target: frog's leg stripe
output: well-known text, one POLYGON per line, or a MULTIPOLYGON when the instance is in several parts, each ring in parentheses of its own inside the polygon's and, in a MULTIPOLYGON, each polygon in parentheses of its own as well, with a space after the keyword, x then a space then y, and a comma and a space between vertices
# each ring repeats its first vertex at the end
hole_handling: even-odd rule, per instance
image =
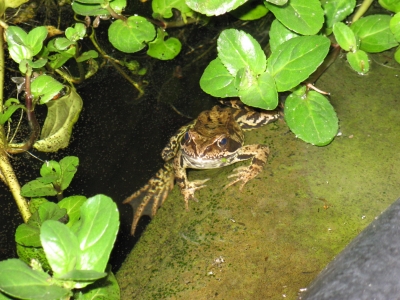
POLYGON ((189 128, 193 127, 195 120, 188 124, 183 126, 175 132, 175 134, 171 137, 169 141, 163 150, 161 154, 162 157, 164 161, 168 161, 175 157, 177 153, 180 148, 179 144, 182 139, 189 128))
POLYGON ((163 204, 174 184, 174 174, 171 163, 166 163, 148 182, 147 184, 127 198, 122 202, 125 204, 129 203, 132 207, 134 212, 133 222, 131 228, 131 235, 134 235, 137 225, 142 215, 149 215, 153 218, 159 207, 163 204))
POLYGON ((235 117, 240 126, 243 130, 250 130, 263 126, 267 124, 275 121, 280 118, 280 114, 279 111, 275 110, 275 111, 264 112, 248 111, 239 111, 235 117))

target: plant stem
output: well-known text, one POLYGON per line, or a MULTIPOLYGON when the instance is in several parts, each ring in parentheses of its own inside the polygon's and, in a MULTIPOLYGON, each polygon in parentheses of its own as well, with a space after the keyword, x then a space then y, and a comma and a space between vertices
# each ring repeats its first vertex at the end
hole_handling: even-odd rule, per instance
POLYGON ((368 9, 371 5, 373 1, 374 0, 364 0, 363 2, 354 15, 352 19, 351 23, 353 23, 363 16, 368 9))
MULTIPOLYGON (((7 141, 5 133, 3 126, 0 126, 0 171, 2 175, 2 179, 9 188, 12 194, 24 221, 27 222, 31 214, 29 210, 28 203, 25 198, 21 196, 20 191, 21 189, 17 178, 15 174, 6 152, 7 146, 7 141)), ((4 29, 0 26, 0 113, 3 109, 3 100, 4 92, 3 94, 4 84, 4 69, 5 71, 4 62, 4 42, 3 37, 4 29)))

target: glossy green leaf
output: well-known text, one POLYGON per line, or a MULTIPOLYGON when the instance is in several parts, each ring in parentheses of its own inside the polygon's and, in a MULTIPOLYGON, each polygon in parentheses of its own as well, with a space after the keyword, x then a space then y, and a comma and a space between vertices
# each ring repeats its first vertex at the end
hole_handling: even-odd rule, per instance
POLYGON ((149 49, 147 50, 147 54, 152 57, 162 60, 170 60, 176 57, 180 52, 182 46, 180 42, 177 38, 167 38, 168 35, 167 32, 161 29, 157 29, 157 36, 155 40, 149 43, 149 49))
POLYGON ((177 9, 180 13, 183 18, 184 18, 188 16, 192 16, 194 13, 192 9, 190 9, 184 0, 152 0, 152 4, 153 16, 154 17, 160 16, 167 19, 173 17, 173 14, 172 9, 177 9))
POLYGON ((289 0, 266 0, 266 2, 268 2, 272 4, 281 6, 287 3, 289 0))
POLYGON ((37 271, 33 270, 26 264, 20 260, 16 259, 11 259, 0 262, 0 290, 14 297, 22 299, 39 299, 43 300, 66 299, 73 294, 68 290, 53 284, 50 280, 50 275, 42 271, 37 271))
POLYGON ((343 20, 353 12, 356 4, 356 0, 325 0, 320 2, 323 8, 325 15, 325 19, 326 19, 325 23, 327 28, 332 28, 335 23, 343 21, 343 20))
POLYGON ((313 35, 319 32, 324 22, 324 13, 321 7, 320 1, 316 0, 290 0, 287 4, 283 6, 279 6, 265 2, 266 7, 272 12, 279 21, 291 30, 297 33, 304 35, 313 35))
POLYGON ((129 53, 133 53, 138 51, 144 48, 148 42, 152 41, 156 36, 156 32, 154 27, 146 18, 139 16, 133 16, 128 18, 126 22, 119 20, 112 23, 108 30, 108 34, 109 40, 114 47, 123 52, 129 53))
POLYGON ((103 278, 108 274, 104 272, 99 272, 91 270, 77 270, 75 269, 67 273, 63 274, 59 276, 54 276, 58 279, 68 280, 77 281, 94 281, 98 279, 103 278))
POLYGON ((400 63, 400 47, 398 47, 395 52, 394 57, 397 62, 400 63))
POLYGON ((48 161, 41 166, 40 173, 41 176, 44 177, 48 175, 55 175, 57 179, 58 178, 61 176, 61 168, 58 162, 51 160, 49 161, 48 161))
POLYGON ((338 119, 332 106, 326 98, 320 94, 314 91, 308 91, 306 94, 306 88, 302 87, 290 95, 285 102, 285 120, 293 133, 299 138, 314 145, 321 146, 329 144, 337 134, 338 128, 338 119))
POLYGON ((77 168, 79 164, 79 158, 75 156, 67 156, 60 160, 59 164, 61 169, 61 190, 63 190, 67 189, 71 182, 77 170, 77 168))
POLYGON ((289 40, 278 46, 269 58, 267 70, 275 79, 278 92, 286 91, 291 89, 307 79, 318 67, 322 63, 328 52, 330 47, 330 40, 323 36, 301 36, 289 40))
POLYGON ((381 52, 397 46, 399 45, 390 29, 390 24, 391 16, 387 15, 371 15, 366 17, 365 17, 358 20, 351 25, 351 28, 353 31, 361 40, 360 49, 370 53, 381 52))
POLYGON ((236 74, 240 69, 249 67, 252 72, 257 75, 263 73, 266 67, 266 57, 259 43, 250 35, 242 31, 234 29, 223 30, 220 35, 217 42, 218 56, 223 64, 232 76, 236 76, 236 74))
POLYGON ((397 0, 378 0, 379 4, 386 9, 396 13, 400 12, 400 2, 397 0))
POLYGON ((18 103, 20 103, 18 99, 12 98, 11 98, 7 100, 4 105, 5 107, 4 111, 1 113, 0 114, 0 124, 3 125, 10 119, 14 112, 18 110, 18 109, 22 109, 25 107, 22 105, 18 103))
POLYGON ((54 69, 57 69, 63 66, 70 58, 74 57, 75 47, 68 49, 67 51, 63 51, 60 53, 55 54, 48 57, 50 67, 54 69), (70 52, 71 49, 73 53, 70 52))
POLYGON ((336 40, 342 49, 346 51, 351 51, 353 52, 357 50, 357 42, 355 34, 353 32, 348 26, 341 22, 338 22, 333 25, 333 32, 335 36, 336 40))
POLYGON ((4 7, 6 8, 10 7, 11 8, 16 8, 29 1, 27 0, 4 0, 4 7))
POLYGON ((74 195, 76 196, 70 196, 65 198, 58 203, 59 208, 65 208, 69 217, 69 221, 66 225, 69 227, 73 226, 79 219, 80 217, 80 208, 82 205, 87 199, 85 196, 74 195))
POLYGON ((38 179, 31 181, 24 185, 21 189, 21 195, 25 197, 34 197, 49 196, 53 196, 57 195, 57 191, 55 190, 53 185, 50 183, 44 183, 38 179))
POLYGON ((62 37, 60 38, 56 38, 54 41, 54 47, 55 47, 57 51, 61 51, 65 50, 69 47, 75 43, 66 38, 62 37))
POLYGON ((246 2, 246 0, 215 0, 211 1, 195 0, 186 0, 186 4, 193 10, 205 15, 210 16, 216 16, 224 14, 235 9, 246 2))
POLYGON ((239 90, 239 96, 242 102, 250 106, 260 108, 267 110, 272 110, 276 108, 278 104, 278 95, 273 77, 267 72, 265 72, 258 77, 252 84, 246 87, 242 85, 239 90))
POLYGON ((33 96, 35 100, 40 99, 40 103, 43 104, 49 101, 61 91, 64 86, 59 82, 52 77, 47 75, 40 75, 39 77, 35 78, 33 82, 31 84, 31 91, 33 96))
POLYGON ((72 131, 73 126, 79 117, 79 114, 82 108, 83 104, 82 100, 75 90, 71 89, 68 94, 61 98, 47 103, 48 109, 48 113, 41 132, 40 140, 36 142, 33 146, 37 150, 45 152, 55 152, 68 146, 72 131))
POLYGON ((390 26, 390 29, 394 36, 397 41, 400 42, 400 12, 399 12, 391 18, 389 26, 390 26))
POLYGON ((34 55, 38 54, 41 50, 43 46, 43 43, 47 36, 48 32, 47 28, 44 26, 38 26, 31 30, 28 34, 26 40, 26 46, 27 46, 32 50, 32 54, 34 55))
POLYGON ((203 90, 205 92, 215 97, 222 97, 222 98, 238 96, 238 91, 235 86, 235 77, 230 74, 219 58, 212 60, 205 70, 200 80, 200 86, 203 90))
POLYGON ((57 221, 59 220, 66 215, 67 211, 63 208, 60 208, 56 203, 50 202, 45 202, 38 208, 38 212, 41 223, 43 223, 48 220, 52 220, 57 221))
POLYGON ((64 224, 53 220, 48 220, 42 224, 40 232, 40 239, 48 261, 51 266, 55 277, 59 276, 68 272, 72 271, 75 267, 79 258, 79 254, 80 252, 78 240, 74 233, 64 224))
POLYGON ((84 24, 80 23, 77 23, 73 26, 75 27, 68 27, 65 32, 65 34, 66 38, 72 42, 75 42, 79 40, 83 39, 86 33, 86 28, 84 24))
POLYGON ((76 269, 87 270, 92 270, 100 272, 104 272, 106 266, 115 241, 119 226, 119 214, 116 204, 108 197, 104 195, 97 195, 90 198, 81 206, 81 223, 80 228, 77 234, 81 251, 79 263, 76 267, 76 269))
POLYGON ((357 72, 361 75, 362 75, 366 74, 369 70, 369 61, 367 53, 361 50, 359 50, 355 52, 350 52, 346 54, 347 59, 351 67, 357 72))
POLYGON ((300 36, 298 34, 290 30, 286 27, 280 22, 276 19, 272 22, 270 29, 270 42, 269 40, 271 52, 274 52, 279 45, 292 38, 300 36))
POLYGON ((104 278, 97 281, 83 289, 79 290, 84 293, 83 294, 84 299, 95 299, 100 298, 98 299, 116 300, 120 300, 120 289, 117 281, 114 275, 111 271, 110 264, 107 267, 107 277, 104 278))
POLYGON ((42 59, 39 59, 35 61, 28 61, 29 66, 33 68, 34 69, 39 69, 43 67, 44 67, 47 62, 47 59, 40 58, 42 59))
MULTIPOLYGON (((20 63, 22 60, 27 59, 32 59, 33 55, 31 50, 27 47, 23 45, 18 45, 17 44, 9 46, 8 50, 11 57, 16 63, 20 63)), ((26 72, 21 72, 24 73, 26 72)))
POLYGON ((15 26, 9 26, 5 31, 6 39, 9 46, 9 47, 13 45, 18 45, 27 46, 27 43, 28 35, 22 28, 15 26))
POLYGON ((263 4, 255 2, 249 1, 248 1, 234 10, 229 13, 241 20, 246 21, 256 20, 261 18, 265 16, 269 11, 263 4))

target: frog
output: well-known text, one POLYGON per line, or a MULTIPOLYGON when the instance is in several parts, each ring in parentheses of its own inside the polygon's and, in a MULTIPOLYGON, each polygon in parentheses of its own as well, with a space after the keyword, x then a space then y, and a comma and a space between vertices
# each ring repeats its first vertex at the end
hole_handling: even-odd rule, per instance
POLYGON ((211 169, 220 168, 250 159, 250 165, 235 168, 229 178, 230 182, 225 185, 224 190, 235 184, 240 183, 239 191, 242 191, 246 183, 260 174, 267 161, 270 151, 267 145, 260 144, 244 145, 244 132, 254 129, 275 121, 282 115, 279 109, 268 111, 252 109, 238 100, 223 101, 224 106, 216 105, 209 110, 201 112, 197 118, 180 128, 170 139, 161 154, 165 163, 151 179, 141 188, 123 201, 124 205, 129 203, 133 207, 134 215, 130 233, 134 235, 138 222, 142 215, 148 215, 153 218, 166 199, 175 182, 179 187, 185 203, 185 209, 189 211, 189 200, 199 201, 195 196, 196 191, 205 187, 205 183, 210 179, 195 180, 189 181, 187 174, 187 169, 211 169))

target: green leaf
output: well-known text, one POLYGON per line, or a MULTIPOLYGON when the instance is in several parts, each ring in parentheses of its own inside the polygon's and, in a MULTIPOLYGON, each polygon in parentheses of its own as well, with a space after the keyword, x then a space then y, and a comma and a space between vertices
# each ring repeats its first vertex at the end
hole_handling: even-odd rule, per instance
POLYGON ((397 0, 380 0, 378 1, 381 6, 386 9, 396 13, 400 12, 400 2, 397 0))
POLYGON ((82 53, 77 59, 76 58, 77 62, 81 62, 91 59, 97 58, 98 56, 98 52, 94 50, 89 50, 89 51, 82 53))
POLYGON ((60 163, 61 173, 61 190, 65 190, 70 184, 77 170, 77 168, 79 164, 79 158, 74 156, 67 156, 60 160, 59 165, 60 163))
POLYGON ((186 4, 193 10, 205 15, 210 16, 216 16, 224 14, 235 9, 246 2, 246 0, 216 0, 210 1, 190 0, 186 0, 186 4))
POLYGON ((44 300, 65 299, 73 294, 68 290, 53 284, 50 279, 50 275, 42 271, 37 271, 30 268, 23 262, 17 259, 10 259, 5 261, 0 261, 0 290, 14 297, 22 299, 39 299, 44 300))
POLYGON ((40 103, 43 104, 49 101, 61 91, 64 86, 59 82, 50 76, 46 75, 40 75, 39 77, 35 78, 35 79, 31 84, 31 90, 32 94, 35 100, 40 98, 40 103))
POLYGON ((390 24, 391 16, 387 15, 371 15, 366 17, 365 17, 358 20, 351 25, 351 28, 356 35, 361 39, 360 49, 366 52, 372 53, 381 52, 397 46, 399 45, 390 29, 390 24))
POLYGON ((39 238, 40 231, 39 227, 30 225, 23 223, 18 226, 16 230, 15 237, 15 241, 19 244, 24 246, 33 247, 41 247, 40 236, 39 238))
POLYGON ((400 42, 400 12, 399 12, 391 18, 390 23, 390 29, 394 36, 397 41, 400 42))
POLYGON ((108 197, 104 195, 97 195, 90 198, 81 206, 81 225, 79 230, 77 233, 79 244, 81 251, 79 263, 76 267, 76 269, 87 270, 94 270, 100 272, 104 272, 106 266, 117 235, 119 224, 119 217, 118 210, 115 203, 108 197))
POLYGON ((80 252, 78 240, 74 233, 64 224, 53 220, 47 220, 42 224, 40 232, 40 239, 48 261, 56 277, 69 272, 74 269, 79 259, 79 254, 80 252))
POLYGON ((394 57, 397 62, 400 63, 400 47, 398 47, 395 52, 394 57))
POLYGON ((252 1, 248 1, 234 10, 229 13, 241 20, 246 21, 256 20, 261 18, 265 16, 269 11, 265 6, 265 5, 252 1))
POLYGON ((55 152, 62 148, 68 146, 72 131, 72 128, 78 118, 83 105, 82 99, 72 87, 67 95, 57 100, 48 102, 47 104, 48 108, 48 113, 41 133, 40 140, 35 143, 33 147, 39 151, 48 152, 55 152))
POLYGON ((266 2, 273 3, 271 4, 282 6, 288 2, 288 0, 266 0, 266 2))
POLYGON ((280 22, 276 19, 272 22, 270 29, 270 42, 269 40, 271 52, 275 51, 277 47, 286 41, 299 36, 298 34, 290 30, 286 27, 280 22))
POLYGON ((173 14, 172 9, 177 9, 180 13, 183 18, 187 17, 188 16, 193 16, 194 14, 193 10, 191 10, 183 0, 153 0, 152 2, 153 18, 157 18, 155 17, 160 16, 163 18, 172 18, 173 14))
POLYGON ((42 225, 45 221, 50 220, 58 221, 59 220, 66 215, 67 212, 65 208, 61 208, 56 204, 52 202, 45 202, 38 208, 38 212, 41 224, 42 222, 42 225))
POLYGON ((357 50, 357 42, 356 37, 352 30, 346 25, 344 23, 338 22, 333 25, 333 32, 338 43, 343 50, 347 51, 351 51, 353 52, 357 50))
POLYGON ((313 35, 318 33, 322 27, 324 20, 324 13, 321 7, 320 1, 316 0, 290 0, 287 5, 282 6, 278 6, 265 2, 266 7, 272 12, 279 21, 291 30, 297 33, 304 35, 313 35))
POLYGON ((76 281, 94 281, 104 277, 108 274, 104 272, 99 272, 91 270, 77 270, 75 269, 67 273, 63 274, 59 276, 54 276, 58 279, 76 281))
POLYGON ((323 61, 329 51, 330 45, 330 40, 323 36, 301 36, 289 40, 278 46, 268 59, 268 65, 267 69, 274 78, 275 80, 278 92, 290 90, 308 78, 317 68, 323 61))
POLYGON ((120 300, 120 289, 117 281, 114 275, 111 271, 110 265, 107 265, 107 271, 108 275, 104 278, 97 281, 81 290, 79 290, 83 293, 84 299, 99 299, 116 300, 120 300))
POLYGON ((246 88, 240 86, 239 92, 239 96, 242 102, 247 105, 254 107, 261 108, 267 110, 271 110, 276 108, 278 104, 278 95, 273 77, 267 72, 265 72, 258 77, 255 82, 246 88))
POLYGON ((40 58, 42 59, 39 59, 33 62, 34 61, 28 61, 29 66, 30 66, 34 69, 39 69, 43 67, 44 67, 47 62, 47 59, 46 59, 40 58))
MULTIPOLYGON (((9 46, 8 50, 11 57, 16 63, 20 63, 21 61, 25 59, 29 60, 32 59, 33 55, 31 50, 27 47, 23 45, 18 45, 17 44, 9 46)), ((24 73, 26 72, 21 72, 24 73)))
POLYGON ((51 160, 46 162, 41 166, 40 173, 40 175, 43 177, 50 175, 55 175, 57 178, 61 176, 61 168, 59 163, 55 161, 51 160))
MULTIPOLYGON (((78 1, 72 1, 72 8, 76 14, 79 14, 83 16, 98 16, 100 15, 109 17, 110 13, 107 9, 103 8, 103 3, 106 3, 102 0, 80 0, 78 1)), ((115 0, 108 2, 111 8, 119 15, 126 6, 126 0, 115 0)))
POLYGON ((233 97, 238 96, 238 91, 235 86, 235 77, 230 74, 219 58, 216 58, 207 66, 200 80, 200 86, 203 90, 205 92, 215 97, 220 97, 224 98, 227 97, 233 97))
POLYGON ((326 0, 321 2, 325 15, 326 21, 325 23, 327 28, 332 28, 334 24, 343 20, 353 12, 356 4, 356 0, 326 0))
POLYGON ((338 120, 335 112, 329 101, 322 95, 314 91, 308 91, 306 94, 306 88, 302 87, 290 95, 285 102, 285 120, 293 133, 299 138, 314 145, 321 146, 329 144, 337 134, 338 128, 338 120))
POLYGON ((6 39, 9 46, 9 47, 15 45, 27 46, 28 34, 21 28, 17 26, 9 26, 5 31, 6 39))
POLYGON ((42 182, 38 179, 31 181, 24 185, 21 189, 21 195, 25 197, 34 197, 49 196, 53 196, 57 195, 57 191, 55 190, 53 185, 51 183, 47 183, 47 184, 42 182))
POLYGON ((155 29, 153 25, 143 17, 139 16, 133 16, 128 18, 126 22, 121 21, 123 20, 118 20, 111 24, 108 30, 108 34, 109 40, 114 47, 123 52, 129 53, 133 53, 138 51, 144 48, 148 42, 154 39, 156 35, 155 29))
POLYGON ((59 208, 65 208, 69 217, 69 221, 66 225, 69 227, 73 226, 79 219, 80 217, 80 208, 87 199, 85 196, 82 196, 76 195, 74 196, 70 196, 65 198, 58 203, 59 208))
POLYGON ((31 30, 28 34, 26 40, 26 45, 32 50, 32 54, 34 55, 38 54, 41 50, 43 46, 43 43, 47 36, 48 32, 47 28, 44 26, 38 26, 31 30))
MULTIPOLYGON (((6 108, 3 113, 0 113, 0 124, 3 125, 8 121, 16 110, 20 109, 24 109, 24 106, 20 104, 8 105, 5 104, 6 108)), ((15 98, 11 98, 8 100, 13 99, 15 98)))
POLYGON ((361 75, 365 75, 369 70, 369 61, 367 53, 361 50, 359 50, 355 52, 350 52, 346 54, 347 59, 351 67, 357 72, 361 75))
POLYGON ((16 8, 29 1, 27 0, 5 0, 4 3, 4 7, 7 8, 16 8))
POLYGON ((161 29, 157 29, 157 36, 155 40, 149 43, 149 49, 147 50, 147 54, 152 57, 162 60, 170 60, 176 57, 179 53, 181 49, 181 44, 179 40, 175 38, 164 39, 168 36, 167 32, 161 29))
MULTIPOLYGON (((74 42, 69 40, 69 39, 62 37, 54 39, 54 46, 57 51, 61 51, 65 50, 69 47, 74 44, 74 42)), ((52 50, 54 49, 49 48, 52 50)))
POLYGON ((69 27, 66 29, 65 34, 66 38, 72 42, 76 42, 79 40, 83 39, 86 33, 86 28, 84 24, 80 23, 77 23, 73 26, 75 27, 69 27))
POLYGON ((257 75, 263 73, 266 67, 266 57, 258 42, 250 35, 242 31, 234 29, 223 30, 217 41, 218 56, 223 64, 232 76, 235 76, 238 71, 243 68, 249 67, 252 72, 257 75))

